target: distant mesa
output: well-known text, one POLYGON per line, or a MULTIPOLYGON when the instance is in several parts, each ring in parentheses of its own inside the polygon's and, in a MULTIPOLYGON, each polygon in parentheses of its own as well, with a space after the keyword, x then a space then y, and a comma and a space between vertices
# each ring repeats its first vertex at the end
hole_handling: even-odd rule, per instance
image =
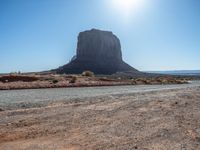
POLYGON ((90 70, 96 74, 113 74, 119 72, 124 72, 129 71, 137 73, 138 71, 126 63, 122 60, 122 54, 120 40, 111 32, 98 30, 96 29, 92 29, 92 30, 81 32, 78 37, 77 51, 75 56, 71 59, 71 62, 55 70, 58 73, 63 74, 61 73, 72 74, 79 74, 86 70, 90 70))

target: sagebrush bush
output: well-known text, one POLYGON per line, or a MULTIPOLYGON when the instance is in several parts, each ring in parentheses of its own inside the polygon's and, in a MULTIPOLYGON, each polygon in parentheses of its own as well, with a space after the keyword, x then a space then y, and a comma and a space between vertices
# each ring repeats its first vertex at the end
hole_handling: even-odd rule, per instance
POLYGON ((55 84, 59 82, 58 80, 54 79, 52 82, 55 84))
POLYGON ((90 71, 84 71, 82 74, 82 76, 93 77, 94 75, 94 73, 90 71))
POLYGON ((77 77, 75 76, 73 76, 70 82, 71 83, 76 83, 77 79, 77 77))

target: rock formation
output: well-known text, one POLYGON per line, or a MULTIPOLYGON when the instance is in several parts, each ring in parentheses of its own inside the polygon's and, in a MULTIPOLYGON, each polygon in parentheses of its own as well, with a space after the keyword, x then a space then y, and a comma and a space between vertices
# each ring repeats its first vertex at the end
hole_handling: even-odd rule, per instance
POLYGON ((138 71, 127 64, 122 60, 122 55, 120 41, 112 32, 104 31, 93 29, 92 30, 83 32, 80 33, 78 37, 77 54, 73 58, 70 63, 59 68, 55 70, 57 71, 55 72, 59 73, 76 74, 81 73, 86 70, 90 70, 96 74, 113 74, 117 72, 121 72, 128 71, 138 72, 138 71))

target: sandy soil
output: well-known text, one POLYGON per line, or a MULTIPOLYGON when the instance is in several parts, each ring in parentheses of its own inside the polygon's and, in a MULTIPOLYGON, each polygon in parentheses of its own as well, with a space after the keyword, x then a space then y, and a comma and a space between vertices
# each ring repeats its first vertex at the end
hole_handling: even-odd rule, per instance
POLYGON ((113 76, 105 77, 86 76, 80 75, 64 75, 52 74, 42 75, 32 74, 28 75, 18 74, 14 75, 10 74, 12 75, 0 75, 0 90, 4 90, 23 89, 34 89, 49 88, 53 88, 74 87, 82 87, 103 86, 109 86, 130 85, 150 85, 171 84, 183 84, 187 83, 188 79, 181 77, 180 78, 169 76, 146 77, 134 78, 136 79, 128 78, 122 79, 121 77, 117 78, 111 77, 113 76))
MULTIPOLYGON (((129 80, 130 81, 124 80, 117 80, 92 77, 87 77, 79 75, 35 75, 25 76, 27 75, 16 76, 10 75, 12 76, 5 76, 8 78, 12 77, 13 78, 17 80, 11 81, 11 79, 6 82, 1 82, 0 80, 0 90, 4 90, 23 89, 33 89, 50 88, 54 88, 73 87, 84 87, 101 86, 105 86, 124 85, 130 85, 133 83, 129 80), (31 78, 35 78, 38 80, 34 81, 22 81, 25 77, 25 80, 27 77, 31 78), (16 79, 20 78, 19 79, 19 80, 16 79)), ((4 76, 0 77, 0 79, 4 77, 4 76)))
POLYGON ((196 87, 194 88, 190 88, 178 90, 165 90, 161 92, 154 92, 138 93, 126 95, 122 95, 99 97, 82 101, 66 102, 52 104, 51 106, 41 108, 21 109, 9 111, 0 111, 0 149, 3 150, 18 149, 22 150, 25 149, 32 150, 39 149, 44 150, 48 149, 87 150, 103 150, 107 149, 114 150, 127 150, 131 149, 148 150, 200 150, 200 87, 196 87))

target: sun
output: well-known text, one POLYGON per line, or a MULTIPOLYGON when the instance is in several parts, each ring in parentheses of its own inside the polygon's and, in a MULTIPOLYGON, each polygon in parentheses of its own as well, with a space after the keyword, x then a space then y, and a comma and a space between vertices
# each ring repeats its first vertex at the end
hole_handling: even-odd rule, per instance
POLYGON ((117 9, 115 10, 121 12, 119 13, 126 15, 124 16, 128 16, 135 12, 139 10, 143 4, 143 1, 145 0, 111 0, 112 5, 111 3, 111 5, 115 8, 113 9, 117 9))
POLYGON ((135 4, 135 0, 114 0, 113 3, 114 3, 116 7, 124 9, 129 10, 132 8, 133 4, 134 2, 135 4))

